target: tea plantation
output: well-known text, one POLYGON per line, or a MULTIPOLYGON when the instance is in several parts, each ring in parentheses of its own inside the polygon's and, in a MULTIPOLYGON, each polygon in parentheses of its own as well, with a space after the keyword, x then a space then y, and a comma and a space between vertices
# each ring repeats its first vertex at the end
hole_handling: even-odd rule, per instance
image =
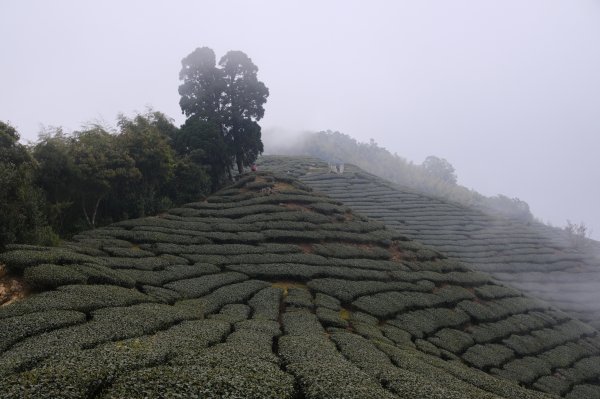
POLYGON ((555 306, 596 327, 600 327, 600 251, 591 241, 587 247, 576 248, 566 233, 535 222, 526 223, 518 220, 491 216, 483 212, 441 199, 417 193, 410 189, 400 187, 363 171, 351 165, 347 165, 343 174, 330 173, 325 163, 314 159, 278 157, 264 157, 262 167, 292 174, 319 191, 339 200, 356 211, 373 219, 384 222, 386 226, 412 239, 433 247, 448 256, 461 260, 477 270, 492 274, 495 278, 538 298, 544 299, 555 306))
MULTIPOLYGON (((130 220, 80 234, 58 248, 14 246, 0 256, 8 275, 27 287, 28 296, 0 306, 0 388, 2 398, 492 398, 600 398, 600 337, 594 328, 543 302, 529 297, 408 238, 406 234, 352 212, 346 205, 317 193, 291 177, 261 173, 249 175, 202 202, 189 204, 154 217, 130 220)), ((340 180, 321 178, 320 189, 339 193, 340 180)))

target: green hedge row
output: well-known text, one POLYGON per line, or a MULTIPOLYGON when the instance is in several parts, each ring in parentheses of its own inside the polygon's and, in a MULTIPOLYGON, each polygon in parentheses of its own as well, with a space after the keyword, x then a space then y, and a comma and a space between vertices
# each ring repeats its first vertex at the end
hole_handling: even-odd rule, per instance
POLYGON ((313 299, 311 293, 307 289, 292 287, 287 290, 288 294, 284 297, 284 304, 287 306, 305 308, 313 308, 314 306, 313 299))
POLYGON ((396 367, 391 363, 388 355, 381 351, 372 343, 354 334, 339 333, 332 335, 332 339, 345 357, 358 366, 364 371, 376 378, 391 392, 404 398, 416 398, 423 399, 435 397, 452 399, 473 398, 492 398, 490 394, 447 374, 443 370, 432 367, 428 370, 422 367, 420 373, 396 367))
POLYGON ((596 385, 586 384, 582 384, 573 387, 572 391, 565 397, 568 399, 594 399, 600 397, 600 388, 596 385))
POLYGON ((272 320, 274 321, 278 319, 279 315, 280 302, 282 297, 282 290, 278 288, 267 287, 255 294, 247 303, 253 308, 253 318, 260 319, 272 320))
POLYGON ((513 335, 503 341, 505 345, 512 349, 521 356, 537 354, 555 347, 577 339, 585 335, 597 334, 596 330, 588 325, 576 320, 570 320, 565 323, 542 329, 533 331, 527 335, 513 335))
POLYGON ((53 399, 57 398, 72 399, 84 398, 101 391, 104 386, 108 386, 117 374, 141 367, 147 367, 165 360, 166 352, 160 350, 150 339, 135 339, 114 343, 110 343, 94 349, 83 351, 79 350, 62 353, 60 358, 53 358, 31 370, 12 375, 0 380, 0 388, 3 398, 12 399, 30 398, 35 399, 53 399))
POLYGON ((532 330, 536 330, 555 325, 558 321, 547 313, 535 312, 531 312, 527 314, 519 314, 510 316, 505 319, 496 322, 486 323, 482 323, 471 327, 470 331, 475 341, 479 343, 486 343, 509 337, 512 334, 522 334, 532 330))
POLYGON ((303 335, 290 335, 279 338, 279 355, 284 359, 286 370, 294 375, 299 383, 304 397, 308 399, 327 398, 366 399, 371 398, 391 399, 395 396, 383 389, 376 379, 370 376, 348 361, 339 353, 334 345, 322 335, 308 333, 303 335))
POLYGON ((170 282, 203 276, 209 274, 219 273, 220 269, 216 266, 206 263, 196 263, 193 265, 171 265, 162 270, 147 271, 135 269, 124 269, 120 271, 123 275, 129 276, 137 283, 146 285, 161 286, 170 282))
POLYGON ((175 291, 163 288, 150 285, 142 285, 138 288, 144 293, 155 300, 156 302, 169 304, 173 304, 177 301, 182 299, 181 295, 175 291))
POLYGON ((598 349, 587 343, 583 340, 579 340, 576 342, 570 342, 566 344, 557 346, 537 356, 547 362, 554 368, 565 368, 569 367, 578 360, 588 356, 600 354, 598 349))
POLYGON ((485 300, 491 300, 508 297, 512 297, 521 296, 522 294, 521 292, 515 289, 509 287, 498 285, 487 284, 479 287, 475 288, 475 292, 478 297, 485 300))
POLYGON ((0 253, 0 263, 4 263, 12 273, 20 273, 26 268, 30 266, 42 264, 56 264, 60 265, 78 263, 96 263, 95 258, 91 256, 77 253, 66 249, 58 248, 47 248, 44 250, 26 250, 22 249, 9 251, 0 253))
POLYGON ((246 320, 247 320, 251 312, 251 308, 247 305, 243 304, 227 304, 222 307, 219 313, 210 315, 207 317, 210 319, 221 320, 233 324, 246 320))
POLYGON ((323 334, 324 331, 315 314, 306 309, 297 309, 299 310, 287 311, 281 314, 281 320, 283 329, 286 335, 301 335, 323 334))
POLYGON ((25 339, 14 346, 3 355, 3 360, 0 364, 0 375, 18 370, 51 356, 67 354, 73 350, 88 348, 110 341, 115 341, 150 334, 183 320, 195 317, 198 318, 202 316, 202 312, 160 304, 140 304, 138 305, 100 309, 92 313, 92 319, 86 323, 76 325, 51 331, 25 339))
POLYGON ((124 306, 128 306, 145 302, 155 302, 156 300, 134 289, 130 289, 116 286, 106 285, 69 285, 60 287, 54 291, 46 291, 29 297, 23 300, 10 305, 0 308, 0 318, 23 315, 28 313, 41 312, 52 310, 73 310, 85 312, 105 307, 124 306))
POLYGON ((348 321, 344 320, 340 315, 340 312, 329 309, 328 308, 318 307, 316 310, 316 315, 321 324, 325 327, 330 327, 347 328, 349 325, 348 321))
POLYGON ((181 301, 176 304, 176 307, 180 306, 191 311, 197 310, 202 311, 206 314, 211 314, 216 312, 226 304, 235 303, 242 303, 247 301, 257 292, 264 288, 268 287, 269 283, 263 281, 253 280, 247 280, 240 283, 231 284, 218 288, 210 294, 198 299, 190 299, 181 301))
POLYGON ((175 208, 170 210, 169 212, 174 215, 188 217, 188 216, 197 217, 212 217, 236 219, 252 215, 263 213, 269 213, 286 212, 288 209, 282 206, 268 204, 255 205, 241 206, 225 209, 209 209, 175 208))
POLYGON ((92 264, 80 265, 71 264, 65 265, 42 264, 25 269, 23 276, 26 282, 37 289, 52 289, 63 285, 76 284, 101 284, 116 285, 124 287, 131 288, 135 285, 135 280, 120 271, 113 270, 101 265, 92 264))
POLYGON ((17 342, 25 338, 46 332, 52 330, 77 324, 82 323, 86 321, 86 315, 80 312, 67 310, 50 310, 50 311, 26 314, 24 315, 0 319, 0 336, 3 338, 0 341, 0 352, 4 351, 17 342))
POLYGON ((164 231, 175 231, 182 230, 198 232, 207 231, 211 231, 211 225, 203 221, 193 221, 189 219, 181 219, 175 220, 162 217, 148 217, 146 218, 132 219, 119 222, 115 224, 115 225, 127 228, 133 228, 134 230, 138 228, 149 229, 150 227, 154 227, 168 229, 164 231))
POLYGON ((438 308, 432 308, 430 309, 425 309, 408 312, 397 315, 395 319, 387 321, 388 323, 409 332, 413 336, 419 338, 423 338, 444 327, 457 327, 465 324, 470 321, 469 316, 464 312, 458 309, 438 308))
POLYGON ((428 338, 429 341, 438 347, 446 350, 455 354, 459 354, 463 352, 474 344, 473 338, 468 334, 459 330, 451 328, 443 328, 435 333, 434 335, 428 338))
POLYGON ((447 306, 454 305, 460 301, 465 300, 474 299, 475 295, 470 291, 460 286, 456 285, 446 285, 441 288, 434 293, 443 301, 442 303, 447 306))
POLYGON ((435 286, 431 283, 426 282, 414 283, 378 281, 353 281, 330 278, 323 278, 319 279, 313 279, 307 283, 310 288, 316 291, 329 295, 338 299, 345 303, 351 302, 355 299, 362 296, 388 291, 415 291, 430 292, 435 286))
POLYGON ((112 256, 121 257, 142 258, 155 256, 155 254, 151 252, 143 250, 138 247, 130 247, 126 248, 122 247, 111 247, 103 246, 102 250, 112 256))
MULTIPOLYGON (((565 396, 566 392, 567 394, 572 387, 572 383, 559 376, 552 375, 550 376, 542 376, 536 381, 532 384, 533 388, 545 392, 559 396, 565 396)), ((582 399, 593 398, 594 396, 581 395, 575 398, 582 399)))
POLYGON ((314 253, 327 257, 344 258, 362 258, 378 260, 385 260, 390 259, 391 255, 388 250, 378 247, 363 248, 345 244, 330 243, 326 244, 319 244, 313 245, 313 249, 314 253))
POLYGON ((534 311, 539 311, 547 309, 548 305, 540 301, 524 297, 513 297, 509 298, 503 298, 484 304, 471 301, 464 301, 459 303, 458 307, 464 311, 477 321, 481 322, 496 321, 512 315, 534 311))
MULTIPOLYGON (((447 389, 457 389, 464 397, 483 398, 495 398, 500 397, 526 399, 550 399, 545 394, 520 387, 489 375, 476 369, 470 368, 459 362, 453 361, 446 361, 439 358, 430 356, 411 349, 406 349, 376 341, 376 346, 388 355, 397 367, 420 375, 435 376, 435 381, 447 389), (464 386, 463 382, 469 385, 464 386)), ((443 394, 440 398, 446 398, 443 394)), ((415 381, 411 379, 407 381, 415 381)))
POLYGON ((280 399, 293 398, 296 394, 292 377, 284 373, 275 365, 269 362, 259 361, 252 358, 246 359, 231 352, 222 351, 218 354, 213 354, 213 363, 203 363, 208 355, 198 358, 198 364, 180 365, 166 365, 143 369, 118 377, 102 397, 107 398, 145 398, 152 397, 173 398, 177 397, 186 398, 205 398, 210 399, 227 398, 267 398, 280 399), (225 363, 220 365, 220 359, 225 363))
POLYGON ((600 376, 600 355, 587 357, 576 362, 572 367, 565 369, 559 369, 560 374, 567 380, 573 383, 579 383, 597 380, 600 376))
POLYGON ((314 302, 316 306, 338 311, 340 310, 341 306, 340 300, 332 296, 326 295, 322 293, 316 293, 314 302))
MULTIPOLYGON (((373 270, 390 271, 408 270, 403 265, 398 263, 385 261, 377 261, 366 259, 349 259, 327 258, 319 255, 308 253, 293 253, 289 254, 269 253, 262 254, 232 255, 226 260, 220 263, 239 264, 251 264, 256 263, 261 264, 276 263, 274 264, 287 263, 295 263, 308 265, 329 266, 335 266, 347 268, 369 269, 373 270)), ((389 277, 386 273, 379 273, 380 276, 387 275, 389 277)), ((272 244, 275 245, 283 245, 281 244, 272 244)), ((410 281, 416 280, 412 278, 410 281)))
POLYGON ((376 317, 388 319, 401 312, 404 312, 408 310, 435 307, 441 305, 443 302, 438 295, 421 292, 385 292, 368 296, 364 296, 352 302, 352 305, 361 310, 376 317))
POLYGON ((176 263, 170 258, 159 256, 149 258, 143 258, 139 259, 135 258, 108 257, 102 259, 102 263, 111 268, 116 269, 135 269, 147 271, 160 270, 168 266, 176 263))
POLYGON ((345 278, 349 280, 386 280, 390 277, 385 273, 372 270, 354 269, 342 267, 324 266, 313 266, 302 264, 285 263, 287 264, 259 264, 237 265, 227 265, 226 269, 239 272, 255 278, 271 280, 294 280, 307 281, 314 278, 324 278, 328 277, 337 278, 345 278))
POLYGON ((261 318, 257 318, 253 314, 253 318, 235 323, 235 331, 244 330, 249 330, 259 332, 266 334, 271 337, 277 337, 281 335, 281 331, 280 326, 278 322, 273 320, 269 320, 261 318))
POLYGON ((491 369, 491 373, 507 379, 513 380, 521 383, 530 384, 541 377, 550 375, 552 371, 550 365, 541 359, 534 357, 525 357, 510 361, 504 365, 502 369, 491 369))
POLYGON ((224 286, 234 283, 240 282, 248 279, 247 275, 235 272, 226 272, 222 273, 210 274, 195 278, 180 280, 165 284, 164 288, 170 289, 175 291, 187 298, 197 298, 208 294, 215 289, 224 286))
POLYGON ((487 369, 493 367, 498 367, 500 366, 509 360, 515 357, 514 352, 510 349, 503 345, 495 344, 486 344, 484 345, 478 344, 471 347, 462 355, 462 359, 466 361, 469 364, 480 369, 487 369))
POLYGON ((312 212, 289 210, 286 212, 282 212, 266 214, 253 214, 237 219, 236 222, 241 223, 250 223, 273 222, 279 221, 306 222, 316 224, 327 224, 332 222, 331 218, 325 215, 312 212))

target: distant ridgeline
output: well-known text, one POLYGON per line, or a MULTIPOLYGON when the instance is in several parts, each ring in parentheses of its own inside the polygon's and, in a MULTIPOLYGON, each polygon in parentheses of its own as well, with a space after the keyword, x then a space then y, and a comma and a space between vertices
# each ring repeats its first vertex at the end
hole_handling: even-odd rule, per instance
POLYGON ((80 234, 57 248, 14 246, 0 256, 6 276, 22 285, 23 294, 0 308, 0 390, 2 398, 338 398, 434 398, 457 399, 494 398, 537 399, 561 396, 574 399, 597 398, 600 393, 600 337, 594 328, 549 305, 496 282, 491 277, 408 239, 407 235, 359 215, 335 199, 314 192, 292 177, 301 175, 310 184, 340 196, 343 187, 349 197, 377 193, 384 198, 393 196, 378 180, 359 185, 368 177, 355 172, 330 173, 327 164, 268 158, 262 163, 285 172, 284 176, 261 172, 247 176, 203 202, 191 203, 157 216, 126 221, 80 234))
POLYGON ((322 131, 315 133, 307 133, 301 136, 300 140, 289 146, 267 145, 270 154, 301 156, 307 156, 329 161, 344 162, 356 165, 366 171, 412 189, 434 196, 457 202, 470 207, 476 207, 490 213, 526 220, 532 220, 533 216, 527 203, 516 198, 510 198, 503 195, 488 197, 456 183, 456 176, 453 168, 447 161, 434 157, 428 157, 447 163, 439 168, 427 168, 427 160, 421 165, 414 164, 378 145, 372 139, 370 143, 360 143, 348 135, 338 132, 322 131))
POLYGON ((386 226, 410 238, 431 246, 448 256, 459 259, 478 270, 490 273, 496 278, 536 297, 543 299, 598 328, 600 324, 600 255, 597 242, 591 241, 586 246, 577 247, 565 231, 534 222, 524 222, 511 218, 494 217, 470 207, 426 195, 405 187, 401 187, 365 172, 352 165, 347 165, 344 174, 330 174, 325 170, 326 164, 315 159, 296 157, 263 157, 263 168, 291 173, 315 189, 341 201, 346 205, 366 216, 384 222, 386 226))

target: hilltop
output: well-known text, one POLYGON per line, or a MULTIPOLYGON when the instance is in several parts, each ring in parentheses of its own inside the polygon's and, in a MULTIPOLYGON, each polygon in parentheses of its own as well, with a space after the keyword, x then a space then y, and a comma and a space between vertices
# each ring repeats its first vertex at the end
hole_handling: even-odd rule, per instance
POLYGON ((3 336, 0 359, 0 388, 5 398, 140 398, 145 397, 374 398, 551 398, 546 392, 570 398, 595 398, 600 393, 600 337, 595 329, 544 303, 495 282, 492 278, 357 213, 335 199, 317 193, 291 177, 262 173, 245 177, 202 202, 191 203, 154 217, 128 220, 77 235, 59 248, 14 245, 0 257, 10 277, 27 288, 21 297, 0 308, 0 330, 3 336))

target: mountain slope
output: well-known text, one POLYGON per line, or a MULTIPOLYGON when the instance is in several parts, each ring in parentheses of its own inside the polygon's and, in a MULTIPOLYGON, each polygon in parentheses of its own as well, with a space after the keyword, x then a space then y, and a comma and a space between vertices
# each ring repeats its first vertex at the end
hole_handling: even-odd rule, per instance
POLYGON ((81 234, 60 248, 16 246, 0 256, 12 278, 19 278, 33 294, 0 308, 0 390, 5 398, 143 398, 147 397, 276 398, 547 398, 545 391, 571 398, 594 398, 600 393, 600 338, 596 330, 541 302, 498 284, 490 278, 355 213, 335 200, 315 193, 291 178, 261 174, 248 176, 204 202, 189 204, 155 217, 131 220, 81 234))
POLYGON ((472 208, 416 192, 410 189, 396 185, 347 164, 344 174, 330 174, 323 162, 305 158, 265 157, 264 166, 278 170, 293 171, 294 175, 318 190, 343 202, 362 214, 381 221, 396 231, 422 243, 432 246, 446 255, 457 258, 478 270, 491 273, 494 277, 536 297, 543 299, 585 321, 600 328, 600 257, 593 245, 583 249, 577 248, 559 231, 537 223, 528 223, 508 218, 494 217, 472 208))

